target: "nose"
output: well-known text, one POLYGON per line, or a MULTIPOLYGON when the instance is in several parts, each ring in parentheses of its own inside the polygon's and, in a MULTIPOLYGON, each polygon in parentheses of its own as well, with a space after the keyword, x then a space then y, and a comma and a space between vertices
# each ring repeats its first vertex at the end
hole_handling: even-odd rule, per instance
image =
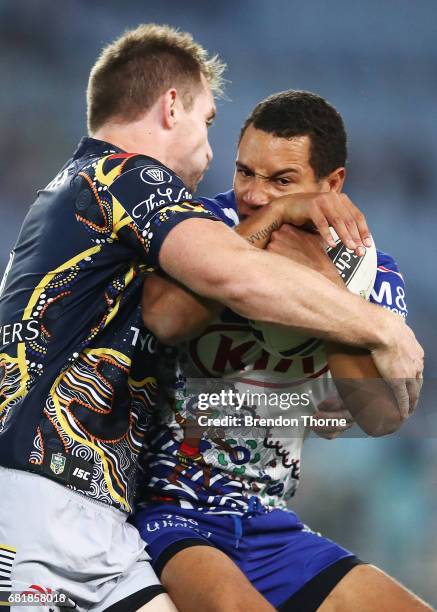
POLYGON ((249 182, 242 196, 244 203, 252 207, 258 207, 263 206, 269 204, 271 198, 269 196, 266 184, 261 178, 255 177, 249 182))
POLYGON ((213 152, 210 144, 208 140, 207 145, 207 149, 206 154, 208 166, 210 164, 213 158, 213 152))

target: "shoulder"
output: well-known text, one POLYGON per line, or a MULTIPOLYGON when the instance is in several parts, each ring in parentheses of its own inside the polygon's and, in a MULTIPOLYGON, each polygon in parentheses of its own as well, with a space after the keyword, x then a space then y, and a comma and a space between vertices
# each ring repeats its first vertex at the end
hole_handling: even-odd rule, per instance
POLYGON ((141 154, 121 153, 108 155, 100 158, 95 164, 96 176, 97 180, 102 180, 107 184, 116 184, 120 179, 138 182, 144 189, 154 190, 168 185, 185 187, 182 180, 170 169, 156 159, 141 154))
POLYGON ((408 314, 404 279, 394 258, 389 254, 381 251, 377 251, 377 273, 373 289, 370 296, 370 301, 380 305, 404 317, 408 314))
POLYGON ((403 280, 403 277, 400 271, 397 263, 393 256, 388 253, 378 250, 377 251, 377 275, 382 277, 387 274, 393 273, 403 280))
POLYGON ((105 190, 120 189, 120 186, 128 186, 132 188, 136 183, 142 190, 155 191, 167 186, 183 188, 187 191, 181 179, 173 171, 157 160, 142 154, 122 153, 111 153, 104 155, 93 155, 76 161, 77 174, 92 181, 96 187, 100 187, 105 190))
POLYGON ((159 161, 141 154, 115 154, 98 159, 95 168, 95 184, 103 191, 107 191, 112 198, 113 205, 119 203, 132 218, 134 222, 142 227, 149 219, 150 215, 157 213, 165 207, 176 207, 175 212, 192 200, 192 195, 186 187, 180 177, 159 161))
POLYGON ((200 202, 209 210, 229 226, 232 227, 236 226, 239 222, 234 192, 232 189, 219 194, 213 198, 201 197, 195 199, 200 202))

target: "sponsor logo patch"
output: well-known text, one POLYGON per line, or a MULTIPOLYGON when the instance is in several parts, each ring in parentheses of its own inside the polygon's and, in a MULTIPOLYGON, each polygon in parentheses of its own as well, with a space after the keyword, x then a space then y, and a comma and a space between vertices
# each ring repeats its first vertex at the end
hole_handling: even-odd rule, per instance
POLYGON ((141 175, 141 179, 146 183, 152 185, 160 185, 166 183, 171 183, 172 177, 170 173, 163 168, 159 166, 148 166, 142 169, 141 175))
POLYGON ((49 450, 44 457, 44 463, 38 468, 35 464, 32 469, 39 469, 48 477, 64 484, 71 485, 82 491, 88 491, 91 485, 93 470, 93 463, 81 459, 64 453, 49 450))
POLYGON ((66 462, 66 457, 60 453, 54 453, 51 457, 50 468, 52 472, 56 475, 59 475, 63 473, 65 468, 66 462))

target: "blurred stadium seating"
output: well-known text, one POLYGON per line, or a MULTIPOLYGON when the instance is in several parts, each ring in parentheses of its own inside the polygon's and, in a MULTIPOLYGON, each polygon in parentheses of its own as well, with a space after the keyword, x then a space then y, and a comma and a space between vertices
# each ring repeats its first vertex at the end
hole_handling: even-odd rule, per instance
MULTIPOLYGON (((124 29, 145 21, 168 23, 188 30, 211 50, 220 53, 229 64, 228 101, 220 101, 217 126, 210 131, 215 160, 199 191, 208 196, 231 186, 235 144, 243 118, 261 97, 286 88, 307 89, 320 93, 336 105, 346 121, 350 144, 349 175, 346 192, 365 210, 378 246, 394 254, 406 276, 411 324, 426 348, 428 379, 437 378, 437 299, 435 266, 437 259, 437 208, 434 197, 437 192, 437 123, 435 116, 437 85, 437 50, 436 39, 437 5, 434 0, 411 1, 342 0, 301 3, 278 0, 268 4, 259 0, 199 3, 194 0, 149 2, 130 0, 129 4, 112 1, 52 0, 1 0, 0 5, 0 59, 1 81, 0 112, 0 266, 3 270, 20 225, 37 188, 48 183, 85 131, 85 90, 88 71, 99 49, 124 29)), ((308 441, 304 456, 303 481, 294 504, 307 523, 393 574, 437 607, 437 438, 423 436, 424 426, 417 435, 405 435, 388 440, 308 441)), ((437 437, 435 396, 429 387, 427 408, 431 415, 431 434, 437 437)))

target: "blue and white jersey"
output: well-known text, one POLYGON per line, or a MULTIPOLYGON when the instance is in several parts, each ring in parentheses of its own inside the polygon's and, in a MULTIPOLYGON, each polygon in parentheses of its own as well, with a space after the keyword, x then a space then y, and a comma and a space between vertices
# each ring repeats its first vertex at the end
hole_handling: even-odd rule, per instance
MULTIPOLYGON (((398 266, 392 256, 382 251, 377 250, 377 273, 373 289, 370 298, 370 302, 380 305, 405 318, 408 314, 406 301, 405 286, 403 277, 399 270, 398 266)), ((229 189, 229 191, 219 194, 214 198, 206 198, 202 197, 198 199, 208 210, 230 227, 235 227, 239 222, 238 218, 236 201, 234 191, 229 189)))
POLYGON ((390 254, 377 250, 377 273, 373 289, 370 297, 370 301, 406 318, 408 314, 404 279, 398 268, 397 264, 390 254))
POLYGON ((214 198, 207 198, 201 197, 196 199, 204 205, 204 207, 211 212, 218 218, 231 227, 235 227, 239 222, 239 221, 235 196, 233 189, 229 191, 219 194, 214 198))
MULTIPOLYGON (((166 388, 165 398, 161 403, 157 416, 159 425, 151 443, 151 452, 148 457, 147 478, 142 501, 145 505, 155 501, 174 503, 185 508, 195 508, 206 512, 240 514, 247 511, 248 499, 255 495, 266 508, 286 508, 287 500, 294 495, 299 481, 302 445, 305 437, 305 427, 296 428, 293 435, 285 437, 283 427, 263 427, 239 428, 231 437, 220 427, 205 428, 199 426, 194 413, 187 411, 187 397, 186 380, 190 378, 220 378, 229 379, 238 385, 238 390, 251 388, 261 390, 267 387, 278 393, 299 388, 310 381, 314 393, 311 414, 326 395, 335 392, 329 373, 325 348, 322 342, 314 343, 313 348, 286 358, 268 353, 259 343, 248 321, 226 308, 223 313, 197 338, 176 348, 163 348, 160 355, 161 371, 158 375, 161 386, 166 388)), ((370 300, 403 316, 407 314, 404 282, 393 257, 378 250, 376 278, 370 300)), ((238 223, 234 191, 227 191, 214 199, 200 198, 204 207, 231 227, 238 223)), ((293 414, 299 417, 301 408, 297 407, 293 414)))

